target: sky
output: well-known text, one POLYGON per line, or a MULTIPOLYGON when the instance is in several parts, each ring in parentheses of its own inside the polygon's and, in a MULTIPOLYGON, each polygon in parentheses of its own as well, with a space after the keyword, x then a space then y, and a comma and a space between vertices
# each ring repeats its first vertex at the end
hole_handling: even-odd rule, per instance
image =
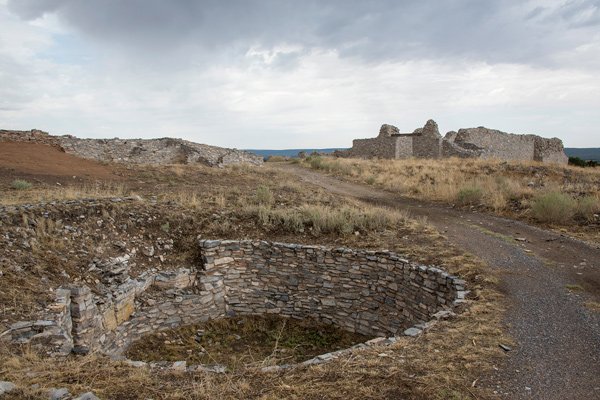
POLYGON ((562 138, 565 147, 600 147, 600 0, 101 0, 0 0, 0 129, 40 129, 55 135, 71 134, 81 138, 148 138, 171 137, 230 148, 275 149, 350 147, 354 138, 376 137, 382 124, 392 124, 407 134, 434 118, 442 132, 481 126, 512 133, 562 138))

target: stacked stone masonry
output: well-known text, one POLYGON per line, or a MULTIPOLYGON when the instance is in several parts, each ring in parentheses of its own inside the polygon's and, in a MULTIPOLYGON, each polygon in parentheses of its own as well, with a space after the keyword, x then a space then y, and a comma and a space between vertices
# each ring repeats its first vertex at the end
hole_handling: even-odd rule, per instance
POLYGON ((137 164, 188 164, 199 163, 209 166, 224 166, 234 164, 247 164, 257 166, 263 166, 263 157, 248 152, 196 143, 184 140, 170 138, 152 139, 81 139, 70 135, 54 136, 36 129, 29 131, 18 131, 0 130, 0 140, 41 143, 54 146, 69 154, 84 158, 102 162, 109 161, 137 164))
POLYGON ((241 241, 199 240, 202 264, 194 268, 181 268, 176 271, 149 271, 135 279, 128 278, 108 291, 98 286, 94 292, 81 283, 58 289, 56 301, 38 321, 26 321, 12 324, 10 334, 12 340, 23 343, 46 338, 47 348, 56 353, 96 351, 113 356, 120 356, 133 341, 148 333, 228 316, 272 313, 295 318, 311 318, 326 324, 334 324, 350 331, 379 336, 399 335, 408 327, 429 321, 434 313, 450 309, 464 298, 465 282, 436 268, 416 265, 389 251, 379 252, 245 240, 241 241), (143 295, 152 286, 164 294, 160 301, 151 301, 143 295))
POLYGON ((437 124, 433 120, 429 120, 423 128, 416 129, 412 134, 401 134, 396 127, 389 125, 382 125, 378 138, 366 139, 354 139, 352 148, 334 153, 341 157, 402 159, 411 157, 440 159, 449 157, 495 159, 506 161, 539 161, 558 164, 567 164, 568 160, 561 140, 557 138, 548 139, 533 135, 520 135, 507 133, 482 127, 465 129, 461 129, 457 132, 449 131, 444 138, 440 135, 437 124))

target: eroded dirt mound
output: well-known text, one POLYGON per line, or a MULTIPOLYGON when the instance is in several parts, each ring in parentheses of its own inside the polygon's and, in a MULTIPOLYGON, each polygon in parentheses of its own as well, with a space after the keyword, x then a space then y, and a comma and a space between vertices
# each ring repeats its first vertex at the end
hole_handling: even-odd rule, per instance
POLYGON ((62 152, 58 148, 44 144, 4 141, 0 142, 0 166, 10 170, 14 169, 15 171, 34 175, 77 176, 85 177, 95 179, 117 179, 121 173, 121 169, 111 166, 103 165, 99 163, 81 158, 62 152))

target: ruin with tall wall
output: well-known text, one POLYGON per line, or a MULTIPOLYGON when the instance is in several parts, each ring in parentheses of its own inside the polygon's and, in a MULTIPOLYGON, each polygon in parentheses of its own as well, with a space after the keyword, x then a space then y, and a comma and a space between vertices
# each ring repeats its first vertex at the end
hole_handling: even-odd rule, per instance
POLYGON ((416 129, 412 134, 401 134, 396 126, 383 124, 377 138, 361 139, 354 139, 352 147, 346 150, 335 152, 336 156, 355 158, 376 158, 399 159, 414 157, 436 159, 453 157, 466 158, 496 159, 504 161, 538 161, 559 164, 567 164, 568 160, 561 140, 557 138, 548 139, 533 135, 522 135, 502 132, 484 127, 461 129, 457 132, 451 130, 442 138, 435 121, 429 119, 423 128, 416 129))

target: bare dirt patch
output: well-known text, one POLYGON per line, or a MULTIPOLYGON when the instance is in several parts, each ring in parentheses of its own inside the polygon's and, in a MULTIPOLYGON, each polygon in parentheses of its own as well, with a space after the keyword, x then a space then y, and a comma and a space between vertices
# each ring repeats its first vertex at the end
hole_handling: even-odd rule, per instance
POLYGON ((12 171, 16 171, 35 176, 46 176, 50 175, 70 177, 79 175, 81 179, 87 178, 92 179, 101 179, 106 180, 117 179, 122 172, 123 168, 113 166, 109 167, 96 162, 80 158, 61 151, 56 147, 35 143, 29 143, 4 141, 0 143, 0 166, 12 171))

